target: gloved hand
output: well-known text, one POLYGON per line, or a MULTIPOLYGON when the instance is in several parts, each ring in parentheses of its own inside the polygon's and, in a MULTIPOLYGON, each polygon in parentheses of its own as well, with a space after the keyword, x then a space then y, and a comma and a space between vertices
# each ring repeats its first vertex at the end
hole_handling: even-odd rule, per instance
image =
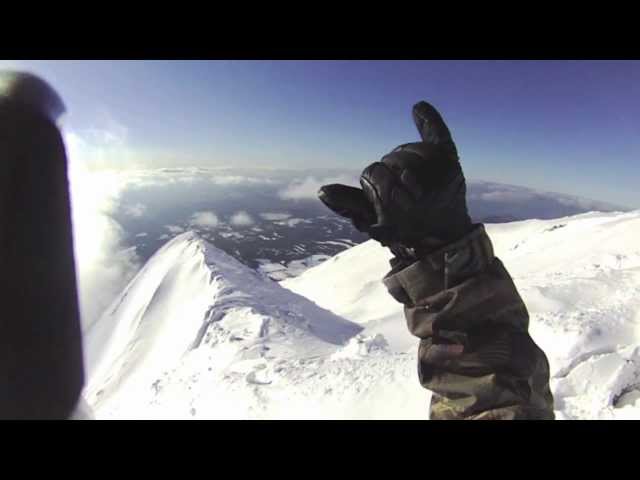
POLYGON ((460 239, 473 228, 468 214, 465 197, 466 187, 455 144, 447 127, 437 110, 427 102, 420 102, 413 106, 413 120, 423 141, 401 145, 381 159, 365 168, 360 177, 361 189, 338 184, 324 185, 317 194, 326 206, 338 214, 351 220, 356 228, 389 247, 396 256, 417 259, 436 249, 460 239))

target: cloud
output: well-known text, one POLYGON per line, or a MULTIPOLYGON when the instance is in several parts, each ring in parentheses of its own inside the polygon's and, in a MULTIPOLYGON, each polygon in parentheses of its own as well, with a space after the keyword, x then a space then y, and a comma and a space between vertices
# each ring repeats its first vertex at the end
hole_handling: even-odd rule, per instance
POLYGON ((211 211, 201 211, 193 214, 190 220, 190 225, 198 227, 207 228, 216 227, 219 223, 218 217, 211 211))
POLYGON ((110 155, 116 155, 118 150, 113 148, 113 135, 91 135, 84 137, 73 131, 63 131, 69 162, 68 173, 70 189, 74 242, 75 259, 78 282, 81 321, 84 332, 94 323, 122 290, 140 268, 140 261, 133 248, 129 248, 124 242, 125 234, 120 224, 114 219, 113 214, 117 211, 123 184, 119 175, 108 171, 92 171, 92 161, 107 162, 110 155))
POLYGON ((239 211, 233 215, 230 220, 230 223, 235 226, 249 226, 255 223, 253 219, 247 212, 243 211, 239 211))
POLYGON ((317 193, 320 187, 327 184, 338 183, 357 185, 358 183, 356 176, 339 175, 341 176, 323 178, 307 177, 303 179, 297 179, 293 181, 278 193, 279 197, 283 199, 292 200, 317 199, 317 193))
POLYGON ((165 225, 165 229, 174 234, 180 233, 184 232, 184 228, 180 226, 174 225, 165 225))
POLYGON ((605 211, 624 210, 613 205, 569 195, 543 191, 531 188, 483 181, 469 181, 468 186, 468 193, 467 197, 469 209, 472 216, 476 221, 509 221, 519 219, 537 218, 544 219, 556 218, 583 213, 595 210, 605 211))
POLYGON ((146 207, 144 204, 138 203, 133 205, 127 206, 125 207, 124 212, 127 215, 136 218, 142 217, 146 211, 146 207))
POLYGON ((226 238, 243 239, 245 236, 243 234, 236 232, 232 232, 221 232, 220 235, 221 237, 226 238))
POLYGON ((525 202, 534 199, 535 195, 531 192, 524 189, 520 190, 498 190, 479 194, 478 198, 481 200, 495 202, 525 202))
POLYGON ((139 168, 143 163, 139 154, 130 147, 128 141, 128 133, 126 127, 110 119, 107 128, 89 128, 81 130, 67 132, 65 136, 65 143, 68 149, 80 153, 81 161, 88 171, 114 170, 121 171, 125 169, 139 168))
POLYGON ((217 185, 243 185, 250 184, 254 185, 261 184, 272 184, 277 183, 273 180, 268 178, 260 177, 254 177, 231 175, 215 175, 210 177, 211 182, 217 185))
POLYGON ((564 205, 591 211, 626 211, 630 209, 623 207, 604 202, 578 197, 560 194, 555 194, 556 201, 564 205))
POLYGON ((291 217, 291 214, 287 213, 266 212, 264 213, 260 213, 259 216, 264 219, 270 221, 274 221, 285 220, 291 217))
POLYGON ((198 182, 202 182, 222 187, 229 186, 256 185, 272 185, 278 183, 273 179, 267 176, 249 175, 242 175, 235 173, 231 170, 220 168, 186 167, 179 167, 177 168, 165 168, 147 169, 132 171, 126 180, 129 185, 133 187, 161 187, 167 185, 192 184, 198 182))
POLYGON ((291 227, 295 227, 297 224, 302 223, 309 223, 309 220, 307 220, 299 218, 292 218, 282 221, 280 221, 274 222, 278 225, 291 227))

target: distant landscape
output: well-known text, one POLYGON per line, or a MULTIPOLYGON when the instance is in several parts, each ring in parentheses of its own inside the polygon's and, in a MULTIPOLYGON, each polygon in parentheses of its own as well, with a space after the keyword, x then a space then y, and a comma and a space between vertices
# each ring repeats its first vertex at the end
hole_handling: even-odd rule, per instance
MULTIPOLYGON (((193 168, 189 169, 169 169, 141 172, 129 177, 113 217, 125 230, 125 241, 144 262, 167 241, 185 231, 193 230, 217 247, 249 266, 277 281, 293 276, 352 246, 367 240, 367 236, 355 230, 349 222, 327 210, 316 198, 317 188, 324 183, 340 182, 357 185, 357 172, 346 170, 315 171, 311 173, 289 170, 265 170, 207 169, 193 168)), ((613 211, 622 209, 610 204, 558 194, 536 191, 522 187, 495 183, 470 181, 468 188, 469 209, 474 221, 486 223, 502 223, 533 218, 551 219, 594 210, 613 211)))

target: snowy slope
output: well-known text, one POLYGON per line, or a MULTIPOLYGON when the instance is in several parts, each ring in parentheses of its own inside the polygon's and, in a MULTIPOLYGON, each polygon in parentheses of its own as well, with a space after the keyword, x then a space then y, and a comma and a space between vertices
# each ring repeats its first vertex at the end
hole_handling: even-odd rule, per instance
MULTIPOLYGON (((278 284, 254 272, 190 232, 177 237, 156 253, 88 334, 87 345, 90 380, 85 395, 97 418, 427 418, 429 394, 419 386, 416 371, 417 340, 408 334, 400 305, 387 294, 380 280, 388 269, 389 253, 372 240, 352 248, 294 278, 278 284)), ((558 418, 640 418, 640 244, 640 212, 623 213, 593 213, 553 220, 534 220, 487 226, 498 256, 505 262, 530 311, 532 336, 549 356, 558 418)))
MULTIPOLYGON (((505 263, 528 307, 531 317, 531 335, 547 353, 551 364, 552 384, 558 418, 640 418, 640 280, 640 211, 626 213, 591 213, 554 220, 534 220, 486 226, 497 254, 505 263)), ((364 327, 364 335, 379 331, 394 332, 390 345, 399 351, 416 352, 415 340, 408 335, 397 303, 385 294, 383 287, 377 280, 388 271, 388 252, 372 241, 346 251, 297 278, 284 281, 284 286, 313 300, 319 305, 364 327)))
MULTIPOLYGON (((414 375, 404 358, 383 357, 385 346, 381 339, 359 336, 360 327, 321 308, 257 273, 190 232, 175 238, 154 255, 110 308, 86 335, 86 351, 89 381, 84 394, 97 418, 322 418, 326 417, 363 418, 384 414, 385 410, 368 404, 367 391, 387 389, 396 374, 405 380, 414 375)), ((402 393, 417 388, 413 382, 407 387, 401 385, 390 394, 382 392, 374 397, 393 397, 398 408, 422 398, 402 393)))

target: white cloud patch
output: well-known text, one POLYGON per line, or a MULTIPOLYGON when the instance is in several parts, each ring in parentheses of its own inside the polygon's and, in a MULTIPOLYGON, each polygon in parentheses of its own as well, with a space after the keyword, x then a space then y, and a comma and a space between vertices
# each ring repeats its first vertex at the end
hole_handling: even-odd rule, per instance
POLYGON ((227 169, 195 167, 185 167, 181 168, 169 168, 147 169, 132 171, 126 181, 134 187, 143 187, 172 185, 183 184, 193 184, 197 182, 204 182, 219 186, 271 185, 277 183, 274 179, 264 176, 241 175, 229 172, 227 169))
POLYGON ((532 200, 535 198, 534 193, 523 189, 521 190, 498 190, 490 192, 481 193, 478 198, 485 201, 498 202, 524 202, 532 200))
POLYGON ((470 211, 476 220, 481 221, 487 217, 491 223, 496 220, 503 221, 531 218, 547 219, 568 216, 595 210, 606 211, 624 210, 623 208, 601 202, 570 195, 544 191, 532 188, 481 181, 468 181, 467 199, 470 211))
POLYGON ((124 210, 124 213, 129 216, 136 218, 142 217, 146 211, 146 209, 147 209, 145 205, 140 203, 137 203, 137 204, 126 206, 124 210))
POLYGON ((209 228, 218 226, 219 220, 217 216, 214 212, 210 211, 201 211, 193 214, 190 220, 190 225, 203 228, 209 228))
POLYGON ((86 169, 90 171, 109 170, 120 170, 136 168, 141 165, 140 159, 136 157, 134 150, 128 144, 128 133, 125 127, 109 118, 106 128, 91 128, 70 132, 65 135, 65 143, 67 148, 76 152, 81 156, 81 160, 86 169))
POLYGON ((273 184, 276 182, 274 180, 267 178, 254 177, 231 175, 213 175, 210 179, 213 184, 220 185, 245 185, 249 184, 253 185, 260 184, 273 184))
POLYGON ((165 225, 165 229, 174 234, 176 234, 184 232, 186 230, 182 227, 177 225, 165 225))
POLYGON ((293 181, 287 186, 279 192, 280 198, 290 200, 317 199, 317 193, 321 186, 334 183, 340 183, 350 185, 358 185, 357 178, 345 175, 339 175, 341 176, 324 178, 308 177, 304 179, 298 179, 293 181))
POLYGON ((275 222, 275 224, 283 226, 294 227, 298 224, 301 223, 309 223, 309 220, 305 220, 300 218, 291 218, 289 219, 275 222))
POLYGON ((253 218, 245 211, 239 211, 232 215, 230 221, 231 225, 238 226, 249 226, 255 223, 253 218))
POLYGON ((243 234, 236 232, 221 232, 220 235, 221 237, 226 238, 243 239, 245 236, 243 234))
POLYGON ((259 216, 265 220, 272 221, 278 221, 285 220, 291 217, 291 214, 287 213, 267 212, 263 213, 260 213, 259 216))
POLYGON ((113 147, 116 135, 103 132, 100 136, 94 133, 87 136, 80 136, 77 132, 63 131, 69 162, 68 173, 70 188, 74 241, 75 260, 77 273, 82 327, 84 331, 99 318, 139 269, 140 261, 133 248, 127 248, 124 242, 124 231, 113 216, 118 207, 119 197, 122 191, 123 183, 120 175, 109 171, 93 171, 92 167, 97 163, 107 163, 112 155, 116 155, 126 148, 123 142, 117 141, 117 148, 113 147))
POLYGON ((604 202, 579 197, 560 194, 555 194, 554 198, 558 202, 563 205, 576 207, 584 210, 597 211, 624 211, 628 210, 627 208, 604 202))

